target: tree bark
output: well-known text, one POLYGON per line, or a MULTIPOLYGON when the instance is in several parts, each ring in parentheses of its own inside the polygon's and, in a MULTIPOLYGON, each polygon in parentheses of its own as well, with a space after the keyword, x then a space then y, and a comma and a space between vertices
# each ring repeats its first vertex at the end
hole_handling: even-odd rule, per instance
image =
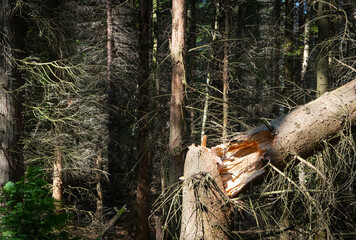
POLYGON ((329 74, 328 51, 326 47, 325 47, 327 39, 328 39, 329 35, 329 20, 327 16, 323 16, 326 7, 327 7, 325 3, 321 1, 319 2, 318 3, 318 15, 320 19, 318 21, 318 44, 319 50, 317 60, 317 97, 321 96, 324 93, 328 90, 329 80, 329 74))
POLYGON ((270 122, 270 126, 262 125, 249 131, 244 136, 238 135, 227 144, 214 147, 210 149, 203 147, 191 147, 187 154, 184 176, 185 180, 183 191, 183 211, 181 236, 190 236, 185 239, 201 239, 201 233, 211 228, 211 223, 205 220, 205 215, 212 219, 211 212, 206 210, 213 204, 217 204, 214 210, 214 216, 219 216, 221 225, 226 226, 224 220, 228 213, 220 200, 204 201, 205 196, 209 196, 207 188, 203 188, 203 175, 207 172, 214 178, 221 191, 230 197, 234 197, 244 190, 259 182, 268 170, 268 166, 272 165, 280 169, 285 168, 287 164, 298 157, 306 158, 311 155, 321 147, 321 142, 333 136, 343 129, 344 125, 356 125, 356 79, 347 84, 323 95, 319 98, 300 107, 289 113, 270 122), (216 167, 220 173, 220 177, 215 174, 216 167), (196 206, 204 206, 203 211, 196 206), (198 205, 197 199, 203 204, 198 205), (223 187, 218 183, 222 181, 223 187), (219 163, 217 168, 215 162, 219 163))
POLYGON ((150 168, 149 149, 149 125, 147 117, 148 112, 149 100, 148 90, 149 80, 149 33, 150 12, 152 1, 150 0, 140 0, 139 5, 139 57, 138 61, 139 65, 138 72, 138 80, 139 84, 138 95, 138 112, 139 116, 138 133, 138 164, 137 187, 137 232, 136 239, 149 239, 149 225, 148 220, 150 212, 149 195, 149 190, 150 176, 149 172, 150 168))
POLYGON ((304 29, 303 46, 304 44, 302 60, 301 77, 301 83, 303 87, 307 87, 306 79, 306 75, 308 66, 309 55, 309 51, 310 25, 310 18, 309 7, 308 2, 302 4, 306 4, 308 9, 307 10, 306 17, 304 25, 304 29))
POLYGON ((186 83, 185 74, 183 53, 185 46, 185 0, 173 0, 172 5, 172 37, 171 42, 172 72, 172 91, 170 107, 170 125, 169 148, 171 156, 171 160, 169 178, 168 184, 171 185, 178 182, 179 178, 183 173, 184 156, 183 151, 183 141, 184 127, 183 123, 184 119, 183 117, 184 95, 184 84, 186 83))
POLYGON ((1 45, 0 76, 0 187, 8 181, 18 181, 24 173, 24 162, 22 152, 22 145, 20 140, 23 130, 22 101, 22 93, 19 89, 23 84, 23 80, 20 72, 17 67, 16 60, 22 58, 24 41, 25 25, 23 20, 18 15, 21 13, 13 11, 11 1, 3 0, 1 8, 1 27, 0 31, 3 37, 3 41, 1 45))
POLYGON ((293 6, 294 0, 286 0, 285 3, 285 26, 284 49, 285 59, 284 68, 285 80, 285 84, 292 84, 293 82, 293 56, 292 58, 293 44, 292 40, 293 38, 293 6))
POLYGON ((182 221, 180 239, 188 239, 192 240, 197 239, 211 240, 216 239, 228 239, 228 235, 224 230, 229 229, 229 206, 223 191, 223 184, 216 166, 213 155, 205 150, 204 148, 192 145, 189 148, 185 163, 183 193, 183 198, 182 221))
POLYGON ((228 40, 230 32, 230 28, 229 23, 230 19, 229 12, 229 0, 225 0, 224 3, 223 10, 224 8, 225 17, 224 32, 224 36, 225 40, 223 50, 223 74, 222 78, 223 86, 223 123, 222 136, 223 142, 226 142, 227 138, 228 119, 229 107, 228 101, 229 81, 229 44, 228 40))
POLYGON ((108 165, 109 181, 107 186, 108 192, 107 205, 111 206, 115 206, 116 198, 116 191, 115 187, 116 183, 117 167, 118 164, 117 159, 117 141, 118 141, 116 132, 118 127, 118 117, 113 107, 117 104, 117 100, 115 98, 115 88, 113 82, 113 75, 112 71, 113 67, 113 52, 114 54, 113 45, 114 38, 113 40, 112 5, 112 0, 106 0, 107 27, 107 50, 106 48, 107 54, 107 86, 108 110, 109 119, 107 127, 108 127, 108 165))
MULTIPOLYGON (((169 167, 167 179, 167 187, 173 186, 175 184, 179 181, 179 177, 183 175, 184 161, 183 141, 184 129, 184 118, 183 114, 184 110, 184 85, 186 82, 184 59, 183 53, 185 49, 185 0, 172 0, 172 32, 170 46, 171 50, 172 72, 171 98, 170 105, 170 121, 169 119, 170 126, 169 145, 168 147, 170 156, 168 168, 169 167)), ((178 218, 172 218, 168 225, 170 236, 165 236, 168 240, 170 237, 179 235, 179 229, 178 218)), ((168 208, 167 204, 164 208, 168 208)), ((167 193, 165 187, 165 194, 167 193)))
MULTIPOLYGON (((188 1, 187 12, 187 46, 188 52, 196 46, 197 31, 196 30, 196 1, 194 0, 190 0, 192 1, 188 1)), ((194 72, 194 71, 196 67, 195 58, 195 54, 197 54, 193 51, 192 50, 187 57, 187 80, 188 84, 192 83, 194 84, 195 77, 194 72)), ((190 120, 190 130, 189 128, 190 136, 190 142, 194 142, 196 137, 196 124, 194 120, 195 118, 196 110, 192 108, 190 110, 189 108, 190 117, 189 122, 190 120)), ((189 101, 187 104, 190 105, 189 101)))
MULTIPOLYGON (((201 138, 202 140, 206 133, 206 124, 208 116, 209 102, 209 89, 211 82, 211 75, 212 70, 210 69, 208 64, 208 70, 207 74, 206 83, 204 90, 205 95, 203 113, 202 119, 201 134, 201 138)), ((220 10, 220 4, 217 0, 216 5, 216 11, 213 24, 212 43, 213 45, 217 39, 217 32, 219 27, 219 23, 218 18, 220 10)), ((214 51, 212 48, 209 61, 212 62, 214 59, 214 51)))
MULTIPOLYGON (((228 179, 224 182, 228 195, 234 197, 251 184, 251 182, 257 183, 267 171, 266 164, 268 161, 277 168, 282 169, 290 162, 298 156, 304 158, 308 157, 316 151, 320 149, 320 143, 338 133, 349 121, 354 125, 356 122, 356 79, 347 84, 330 92, 325 93, 323 96, 300 107, 288 114, 282 116, 270 122, 269 129, 265 124, 251 130, 242 136, 238 136, 230 142, 225 151, 227 154, 219 156, 223 162, 229 160, 228 164, 230 168, 235 167, 233 172, 229 170, 224 166, 218 167, 221 174, 228 173, 239 177, 233 180, 228 179), (238 148, 243 149, 244 152, 249 152, 251 157, 254 152, 262 154, 253 159, 250 158, 244 159, 240 152, 235 153, 238 148), (252 147, 256 146, 251 144, 255 140, 257 144, 256 152, 250 147, 241 147, 241 144, 249 143, 252 147), (270 128, 274 128, 271 132, 270 128), (267 133, 270 132, 270 137, 267 133)), ((223 147, 217 146, 215 151, 223 147)))
POLYGON ((63 199, 62 195, 63 185, 62 175, 63 171, 63 162, 62 153, 60 149, 58 148, 56 148, 54 152, 53 172, 52 197, 60 202, 59 203, 56 207, 56 210, 59 211, 61 206, 60 203, 63 199))
MULTIPOLYGON (((276 0, 274 8, 275 33, 274 40, 274 72, 274 98, 277 99, 280 97, 280 70, 281 48, 280 29, 281 7, 281 0, 276 0)), ((272 111, 273 117, 277 117, 280 116, 280 106, 276 103, 274 103, 272 111)))

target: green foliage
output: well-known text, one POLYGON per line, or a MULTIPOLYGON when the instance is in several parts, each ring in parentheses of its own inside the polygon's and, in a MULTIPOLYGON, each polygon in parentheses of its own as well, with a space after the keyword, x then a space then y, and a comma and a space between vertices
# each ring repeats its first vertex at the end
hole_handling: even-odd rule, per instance
POLYGON ((67 213, 56 213, 56 200, 51 197, 51 193, 47 183, 44 179, 45 172, 37 167, 32 167, 27 170, 26 175, 19 181, 15 183, 9 181, 3 188, 1 198, 0 197, 1 203, 0 213, 2 216, 0 220, 0 240, 10 239, 15 240, 64 239, 68 239, 67 234, 60 230, 66 225, 67 217, 67 213))
POLYGON ((312 25, 310 28, 310 32, 313 34, 318 34, 318 29, 317 25, 312 25))

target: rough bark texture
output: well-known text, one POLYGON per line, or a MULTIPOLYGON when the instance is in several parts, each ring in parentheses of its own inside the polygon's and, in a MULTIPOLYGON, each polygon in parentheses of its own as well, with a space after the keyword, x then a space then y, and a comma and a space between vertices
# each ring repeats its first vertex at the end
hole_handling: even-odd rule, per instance
POLYGON ((177 182, 181 175, 182 177, 184 160, 183 147, 183 135, 184 131, 183 118, 184 92, 185 74, 183 53, 185 45, 185 0, 172 0, 172 30, 171 49, 172 65, 172 91, 170 107, 170 127, 169 150, 172 157, 170 167, 169 178, 168 184, 171 185, 177 182))
POLYGON ((22 103, 22 93, 18 90, 24 82, 14 60, 21 58, 22 52, 14 49, 20 50, 23 49, 23 34, 26 32, 24 23, 18 15, 19 13, 12 10, 11 1, 3 0, 1 7, 1 27, 0 31, 3 35, 3 40, 1 44, 0 75, 0 186, 8 181, 18 181, 24 172, 24 166, 22 152, 22 146, 20 142, 20 138, 23 130, 22 103))
MULTIPOLYGON (((356 79, 347 84, 323 95, 319 98, 304 105, 296 109, 290 113, 273 120, 270 124, 274 127, 275 141, 275 145, 266 153, 266 157, 269 157, 272 164, 280 168, 284 168, 289 161, 290 161, 297 155, 303 158, 311 155, 316 150, 320 148, 320 142, 338 133, 349 120, 354 125, 356 122, 356 79)), ((261 131, 268 130, 266 126, 262 125, 250 131, 249 134, 253 134, 261 131)))
POLYGON ((309 156, 320 147, 320 142, 338 133, 347 123, 356 124, 356 79, 331 92, 327 92, 319 98, 294 110, 290 113, 273 120, 270 124, 275 130, 271 130, 264 125, 255 128, 243 135, 238 136, 227 144, 220 145, 209 149, 203 146, 191 146, 187 154, 184 175, 185 181, 183 189, 183 210, 181 234, 181 239, 227 239, 222 230, 215 225, 219 224, 223 227, 228 227, 228 211, 224 206, 224 198, 219 195, 220 191, 206 184, 207 173, 214 178, 219 189, 223 189, 224 194, 231 197, 235 196, 247 187, 249 187, 267 172, 266 163, 269 162, 282 170, 296 156, 305 157, 309 156), (218 163, 220 177, 216 176, 218 163))
POLYGON ((285 78, 286 84, 291 84, 293 81, 293 56, 292 58, 293 44, 292 40, 293 38, 293 5, 294 1, 292 0, 286 0, 285 3, 285 32, 284 49, 285 59, 284 68, 285 78))
POLYGON ((317 97, 321 96, 324 93, 328 90, 329 80, 329 74, 328 51, 326 47, 325 48, 326 42, 329 36, 329 18, 326 16, 322 16, 325 14, 324 9, 328 6, 322 1, 318 2, 318 14, 320 18, 318 21, 318 39, 319 51, 317 61, 317 97))
MULTIPOLYGON (((277 101, 280 95, 280 66, 281 44, 280 22, 281 18, 280 19, 281 12, 281 2, 282 1, 278 0, 275 2, 274 13, 275 28, 274 41, 274 60, 273 58, 274 64, 274 97, 277 101)), ((272 110, 272 117, 276 117, 280 116, 280 107, 278 104, 274 103, 272 110)))
POLYGON ((229 10, 229 0, 225 0, 223 8, 224 10, 225 15, 224 32, 224 37, 225 39, 223 51, 223 74, 222 78, 223 86, 223 129, 222 137, 224 143, 225 142, 227 138, 228 117, 229 109, 228 101, 229 79, 229 44, 228 40, 230 32, 229 19, 230 21, 229 10))
MULTIPOLYGON (((196 25, 196 0, 192 0, 187 2, 187 38, 187 47, 188 51, 187 52, 195 47, 196 47, 197 30, 196 25)), ((196 53, 193 51, 187 54, 190 54, 187 58, 187 64, 186 76, 188 84, 196 82, 195 81, 195 67, 196 65, 195 60, 196 56, 195 58, 196 53)), ((189 125, 190 129, 189 128, 190 136, 190 140, 191 142, 195 142, 196 135, 195 130, 196 132, 196 124, 194 120, 195 118, 196 110, 194 109, 189 109, 190 119, 189 118, 190 126, 189 125)), ((187 105, 191 105, 191 102, 188 102, 187 105)))
POLYGON ((117 153, 118 150, 117 145, 118 137, 116 133, 119 126, 118 122, 120 121, 117 113, 111 108, 117 104, 115 96, 115 86, 113 83, 113 74, 112 70, 114 49, 113 48, 114 44, 113 43, 113 31, 112 8, 112 0, 107 0, 106 10, 107 18, 107 57, 107 89, 109 110, 108 111, 109 118, 108 125, 108 166, 109 180, 107 188, 108 190, 108 196, 106 204, 110 206, 115 206, 116 198, 116 192, 115 188, 118 162, 117 153))
POLYGON ((151 1, 145 0, 140 0, 139 21, 139 56, 138 63, 139 61, 138 78, 139 82, 138 99, 139 122, 138 129, 139 127, 138 140, 138 164, 137 187, 137 230, 137 234, 136 239, 149 239, 149 225, 148 220, 150 212, 149 209, 149 187, 150 177, 149 173, 150 165, 148 140, 149 136, 149 125, 146 119, 148 111, 149 99, 148 93, 149 73, 149 31, 150 9, 151 1))
POLYGON ((182 224, 180 238, 182 240, 188 239, 192 240, 197 239, 211 240, 216 239, 228 239, 227 234, 223 231, 229 228, 229 218, 228 214, 229 210, 223 190, 223 185, 212 154, 208 152, 202 147, 192 145, 189 148, 185 163, 183 195, 182 224))
POLYGON ((268 161, 273 165, 280 169, 285 168, 287 164, 298 156, 304 158, 310 156, 321 147, 321 142, 335 135, 347 125, 356 123, 356 79, 347 84, 331 92, 327 92, 319 98, 294 110, 290 113, 273 120, 270 124, 273 127, 272 131, 264 125, 251 130, 245 134, 238 136, 227 144, 220 145, 206 150, 212 152, 216 162, 220 163, 219 169, 227 196, 234 197, 242 191, 257 182, 268 171, 266 165, 268 161))
MULTIPOLYGON (((209 90, 211 82, 211 71, 213 71, 209 68, 207 73, 206 84, 204 90, 205 95, 203 113, 202 119, 201 134, 201 139, 203 138, 206 133, 206 124, 208 115, 209 101, 209 90)), ((216 41, 217 37, 217 31, 219 27, 218 14, 219 16, 219 2, 216 2, 216 10, 213 25, 214 26, 212 36, 212 40, 213 44, 216 41)), ((214 57, 214 51, 211 51, 210 57, 210 61, 213 61, 214 57)))
MULTIPOLYGON (((99 220, 103 220, 103 190, 101 182, 102 182, 101 172, 97 171, 96 174, 96 190, 97 194, 96 207, 96 215, 99 220)), ((96 158, 96 162, 95 164, 96 168, 101 170, 102 168, 102 163, 101 150, 98 150, 98 153, 96 158)))
POLYGON ((269 128, 263 125, 251 130, 243 135, 238 135, 227 144, 219 145, 205 151, 211 152, 219 166, 218 168, 224 185, 226 196, 233 197, 251 185, 250 183, 262 177, 267 171, 266 165, 268 161, 275 166, 281 169, 285 168, 288 162, 296 158, 296 156, 304 158, 311 155, 321 147, 320 143, 338 133, 349 122, 356 124, 356 80, 353 81, 331 92, 326 93, 319 98, 294 110, 290 113, 280 117, 272 121, 269 128), (273 130, 270 129, 272 125, 273 130))

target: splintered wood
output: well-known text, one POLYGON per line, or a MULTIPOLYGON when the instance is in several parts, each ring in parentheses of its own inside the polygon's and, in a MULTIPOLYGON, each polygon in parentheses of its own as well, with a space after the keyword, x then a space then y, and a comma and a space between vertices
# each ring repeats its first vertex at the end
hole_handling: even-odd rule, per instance
POLYGON ((261 131, 250 136, 248 135, 242 135, 230 141, 229 143, 216 146, 210 149, 203 147, 213 155, 215 160, 218 165, 218 169, 223 182, 224 187, 227 196, 232 197, 236 196, 240 192, 253 180, 265 173, 264 162, 265 154, 274 144, 275 136, 269 131, 261 131))

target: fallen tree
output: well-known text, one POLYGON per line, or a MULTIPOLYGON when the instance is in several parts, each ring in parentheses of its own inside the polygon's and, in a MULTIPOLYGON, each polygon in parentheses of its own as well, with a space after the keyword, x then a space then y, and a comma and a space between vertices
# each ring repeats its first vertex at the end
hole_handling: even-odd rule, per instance
POLYGON ((337 134, 348 123, 356 125, 356 79, 347 84, 323 95, 319 98, 298 108, 291 112, 272 121, 268 124, 262 125, 232 139, 229 143, 210 148, 206 148, 203 144, 197 147, 191 146, 187 154, 184 173, 183 199, 181 239, 228 239, 228 233, 229 223, 228 219, 229 211, 227 197, 234 197, 242 191, 260 180, 268 172, 268 166, 280 169, 284 169, 288 163, 294 159, 300 160, 311 155, 320 148, 321 142, 337 134), (205 181, 202 185, 200 181, 205 181))

